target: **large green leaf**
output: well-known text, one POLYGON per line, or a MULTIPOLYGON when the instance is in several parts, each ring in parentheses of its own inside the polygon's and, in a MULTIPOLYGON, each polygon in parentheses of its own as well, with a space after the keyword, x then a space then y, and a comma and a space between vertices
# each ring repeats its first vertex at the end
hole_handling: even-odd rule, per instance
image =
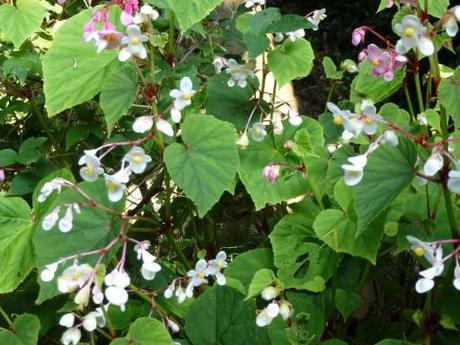
POLYGON ((203 217, 218 200, 225 190, 229 190, 236 173, 239 159, 236 143, 236 131, 232 125, 208 115, 191 115, 184 120, 182 127, 182 137, 184 144, 174 143, 166 148, 164 158, 168 171, 174 181, 196 205, 199 216, 203 217))
POLYGON ((0 266, 0 294, 13 291, 25 278, 34 266, 34 253, 32 243, 32 228, 31 212, 27 202, 20 198, 14 197, 0 197, 0 256, 2 263, 0 266))
POLYGON ((38 317, 34 315, 28 314, 23 314, 18 316, 14 322, 13 331, 5 330, 7 329, 0 328, 0 344, 5 345, 34 345, 38 344, 38 337, 40 329, 40 321, 38 317))
POLYGON ((272 270, 264 268, 257 271, 254 275, 249 286, 247 295, 246 300, 257 295, 268 286, 272 284, 276 279, 274 274, 272 270))
POLYGON ((46 106, 49 117, 66 109, 91 99, 100 92, 105 81, 110 71, 117 63, 117 50, 106 50, 98 54, 93 44, 82 42, 83 26, 89 20, 93 10, 89 9, 83 11, 66 21, 59 29, 51 46, 43 59, 44 90, 46 99, 46 106))
POLYGON ((7 3, 0 6, 0 32, 3 32, 8 40, 12 41, 16 47, 21 46, 23 42, 27 39, 34 33, 39 30, 42 22, 47 12, 45 10, 39 1, 35 0, 16 0, 16 7, 7 3))
POLYGON ((356 237, 356 225, 348 217, 345 213, 340 210, 334 209, 328 209, 321 212, 315 220, 313 227, 318 237, 337 252, 347 253, 354 256, 359 256, 375 263, 378 250, 380 246, 383 235, 383 224, 379 224, 368 231, 366 231, 356 237))
POLYGON ((415 145, 410 141, 402 138, 396 148, 385 145, 380 148, 370 155, 368 162, 364 171, 364 178, 354 189, 355 208, 358 219, 358 233, 362 232, 370 223, 377 216, 388 207, 393 200, 410 184, 414 176, 414 167, 416 162, 417 156, 415 145))
POLYGON ((337 309, 346 321, 351 314, 351 313, 360 307, 362 299, 361 300, 361 295, 353 291, 341 289, 336 290, 335 302, 337 309))
POLYGON ((248 120, 248 118, 254 106, 254 102, 250 102, 250 98, 254 95, 254 89, 257 88, 256 79, 250 81, 245 88, 237 87, 229 87, 227 83, 229 79, 229 75, 225 73, 221 73, 210 78, 207 85, 208 98, 207 99, 207 109, 209 113, 222 120, 224 120, 234 124, 237 129, 244 128, 248 120))
POLYGON ((185 31, 195 24, 199 22, 203 19, 215 8, 224 1, 222 0, 168 0, 169 5, 175 14, 182 30, 185 31))
POLYGON ((113 345, 172 345, 173 342, 168 332, 162 322, 152 318, 139 318, 131 325, 128 332, 126 336, 122 338, 118 338, 114 340, 109 344, 113 345))
POLYGON ((278 269, 277 275, 287 288, 304 289, 316 292, 323 291, 325 281, 331 277, 335 271, 337 264, 337 255, 328 248, 317 243, 316 235, 312 227, 314 217, 309 217, 304 214, 293 214, 285 217, 275 226, 274 230, 270 235, 270 239, 273 248, 275 265, 278 269))
POLYGON ((287 40, 282 44, 268 54, 268 64, 270 69, 273 73, 277 82, 281 86, 297 78, 308 76, 312 68, 314 57, 314 53, 310 43, 304 39, 298 39, 295 41, 287 40))
POLYGON ((445 107, 449 115, 453 117, 457 129, 460 127, 460 66, 455 71, 453 76, 447 79, 442 80, 439 86, 439 100, 441 104, 445 107))
MULTIPOLYGON (((41 271, 45 266, 54 262, 61 258, 80 253, 102 248, 108 244, 112 239, 118 235, 120 222, 118 218, 105 211, 87 206, 81 207, 81 214, 74 213, 73 224, 72 230, 67 233, 60 232, 57 225, 52 229, 48 231, 43 230, 41 226, 43 218, 47 213, 42 213, 43 217, 37 220, 33 241, 36 254, 36 262, 38 270, 41 271)), ((99 180, 93 183, 83 182, 79 186, 99 204, 111 209, 122 211, 124 208, 124 199, 116 203, 109 202, 107 195, 107 189, 103 180, 99 180)), ((59 205, 80 202, 86 200, 78 193, 69 189, 65 189, 54 201, 50 207, 48 213, 59 205)), ((39 303, 58 294, 57 285, 55 281, 49 282, 44 282, 39 279, 40 291, 37 301, 39 303)), ((81 263, 87 262, 93 265, 98 258, 98 255, 85 257, 80 259, 81 263)), ((69 262, 64 265, 60 265, 56 277, 67 267, 74 262, 69 262)), ((107 263, 112 258, 109 252, 103 262, 107 263)), ((61 218, 65 212, 61 210, 61 218)))
POLYGON ((257 326, 255 321, 256 315, 254 300, 244 302, 244 296, 232 288, 216 286, 204 292, 195 302, 190 305, 185 320, 185 327, 188 338, 194 345, 224 345, 265 344, 269 343, 266 330, 257 326))
POLYGON ((123 116, 127 114, 130 107, 137 96, 138 86, 137 81, 138 83, 137 73, 133 65, 127 64, 111 71, 103 84, 100 96, 100 104, 105 116, 105 120, 110 133, 117 121, 123 116))
POLYGON ((267 204, 273 204, 293 198, 308 192, 308 187, 303 174, 298 171, 292 171, 291 176, 280 176, 272 185, 262 174, 263 168, 270 163, 292 164, 288 161, 284 153, 283 145, 286 140, 291 137, 296 129, 286 123, 284 132, 282 136, 276 138, 278 144, 274 147, 272 140, 268 137, 261 142, 255 142, 251 140, 250 145, 240 151, 240 163, 239 174, 241 179, 252 199, 257 210, 261 209, 267 204))

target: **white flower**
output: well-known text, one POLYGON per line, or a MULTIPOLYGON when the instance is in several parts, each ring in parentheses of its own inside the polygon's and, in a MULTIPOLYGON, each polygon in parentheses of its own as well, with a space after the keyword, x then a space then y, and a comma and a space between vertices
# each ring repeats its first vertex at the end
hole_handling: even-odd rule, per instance
POLYGON ((264 140, 267 135, 267 132, 264 124, 260 122, 255 122, 257 123, 254 123, 249 131, 250 137, 251 135, 251 139, 257 142, 260 142, 264 140))
POLYGON ((82 307, 86 307, 88 305, 90 297, 91 291, 91 286, 90 284, 86 284, 84 287, 79 290, 74 299, 75 304, 76 304, 82 307))
POLYGON ((59 325, 64 327, 69 328, 73 327, 75 320, 75 315, 72 313, 67 313, 62 316, 59 321, 59 325))
POLYGON ((318 30, 319 24, 319 23, 327 17, 325 13, 326 13, 326 9, 319 9, 321 10, 317 10, 313 11, 312 15, 308 16, 307 19, 313 26, 313 30, 315 31, 318 30))
POLYGON ((164 296, 166 299, 170 299, 173 295, 175 286, 175 279, 167 288, 164 292, 164 296))
POLYGON ((70 328, 64 332, 61 338, 61 342, 65 345, 77 345, 79 342, 81 338, 81 333, 80 329, 76 328, 70 328))
POLYGON ((245 3, 245 7, 248 8, 250 8, 254 6, 259 4, 260 5, 264 5, 266 1, 264 0, 247 0, 245 3))
POLYGON ((95 304, 100 304, 103 302, 104 296, 103 292, 100 289, 97 285, 94 285, 92 291, 92 299, 95 304))
POLYGON ((141 273, 144 279, 149 280, 153 280, 157 272, 161 271, 161 267, 158 263, 154 262, 144 262, 141 268, 141 273))
POLYGON ((434 266, 418 273, 422 276, 416 283, 415 288, 418 293, 424 293, 430 291, 434 286, 434 278, 442 273, 442 270, 439 270, 437 266, 434 266))
POLYGON ((270 324, 275 317, 277 317, 280 311, 280 308, 277 301, 274 301, 271 303, 258 314, 256 320, 256 324, 260 327, 264 327, 270 324))
POLYGON ((45 217, 42 223, 42 228, 46 231, 51 230, 56 224, 59 219, 59 215, 60 207, 58 206, 50 213, 45 217))
POLYGON ((174 107, 173 107, 170 112, 172 121, 175 123, 180 123, 182 117, 181 112, 180 110, 174 107))
POLYGON ((449 10, 442 20, 442 27, 444 28, 449 37, 455 37, 457 34, 459 29, 458 25, 458 21, 460 21, 460 6, 455 6, 449 10))
POLYGON ((215 70, 216 74, 220 74, 221 73, 223 68, 227 66, 227 59, 226 59, 222 57, 216 57, 213 62, 213 63, 215 70))
POLYGON ((434 52, 435 47, 431 39, 425 36, 427 29, 423 26, 418 17, 414 15, 406 15, 401 22, 395 25, 395 31, 402 37, 398 41, 396 45, 396 50, 401 54, 405 54, 411 49, 416 48, 423 54, 427 56, 432 55, 434 52))
POLYGON ((425 114, 423 113, 421 113, 417 115, 417 121, 420 125, 425 126, 429 125, 428 124, 428 121, 425 114))
POLYGON ((70 231, 72 229, 73 225, 73 208, 72 206, 68 206, 65 214, 63 218, 59 220, 58 226, 60 231, 64 233, 66 233, 70 231))
POLYGON ((133 131, 137 133, 143 133, 149 131, 153 126, 153 117, 151 116, 143 116, 136 118, 136 119, 133 124, 133 131))
POLYGON ((161 132, 167 135, 168 136, 173 137, 174 135, 174 131, 170 123, 166 121, 163 119, 159 118, 156 122, 156 128, 161 132))
POLYGON ((140 147, 135 146, 124 156, 129 165, 130 168, 134 173, 139 174, 143 173, 147 165, 147 163, 151 162, 152 160, 150 156, 145 154, 144 150, 140 147))
POLYGON ((96 150, 87 150, 83 156, 80 159, 78 163, 80 165, 86 165, 80 169, 80 176, 86 181, 93 182, 97 180, 98 176, 102 174, 105 171, 101 167, 101 163, 99 159, 96 155, 96 150))
POLYGON ((221 251, 217 254, 215 259, 209 261, 208 266, 206 270, 207 275, 211 275, 215 276, 218 284, 222 286, 226 284, 226 280, 225 276, 220 271, 227 267, 227 263, 226 260, 227 256, 225 252, 221 251))
POLYGON ((108 197, 111 202, 117 202, 123 198, 124 192, 126 188, 126 184, 129 180, 129 169, 124 169, 119 171, 112 175, 105 174, 105 181, 108 191, 108 197))
POLYGON ((289 319, 292 314, 293 310, 292 305, 286 301, 285 302, 284 300, 280 302, 279 314, 282 316, 283 320, 285 320, 289 319))
POLYGON ((434 148, 432 154, 425 163, 423 168, 425 176, 434 176, 437 172, 441 170, 444 164, 444 161, 441 153, 438 149, 434 148))
POLYGON ((270 301, 277 297, 279 294, 279 289, 278 289, 273 286, 268 286, 262 290, 261 295, 262 298, 267 301, 270 301))
POLYGON ((143 42, 148 42, 148 37, 142 34, 140 28, 136 25, 129 25, 127 28, 127 36, 122 38, 121 43, 127 47, 122 48, 119 54, 118 59, 123 62, 128 60, 133 56, 139 57, 139 58, 143 59, 147 58, 147 53, 146 49, 143 45, 143 42))
POLYGON ((42 281, 47 282, 48 282, 54 279, 55 273, 58 267, 58 263, 57 262, 45 266, 45 269, 41 272, 40 277, 42 281))
POLYGON ((188 77, 183 77, 180 82, 180 89, 174 89, 170 91, 170 95, 174 100, 174 108, 181 110, 190 105, 192 97, 194 96, 196 92, 193 88, 192 80, 188 77))
MULTIPOLYGON (((411 243, 411 250, 413 250, 416 256, 424 256, 427 261, 433 266, 437 264, 438 262, 442 260, 443 252, 441 246, 437 246, 431 243, 422 241, 412 236, 406 236, 407 240, 411 243)), ((439 270, 442 272, 444 266, 439 266, 439 270)))
POLYGON ((37 199, 40 203, 44 202, 54 190, 57 190, 59 194, 60 192, 62 187, 65 181, 65 180, 58 178, 44 184, 37 199))
POLYGON ((133 21, 134 23, 138 25, 151 20, 155 20, 159 17, 159 13, 149 5, 147 4, 146 4, 141 7, 139 12, 134 16, 133 21))
POLYGON ((248 136, 246 132, 244 132, 241 136, 236 143, 237 145, 242 147, 243 148, 247 147, 249 144, 249 140, 248 136))
POLYGON ((106 275, 104 281, 107 286, 115 286, 121 288, 125 288, 129 286, 130 282, 130 278, 129 276, 124 269, 119 269, 117 268, 113 270, 113 271, 106 275))
POLYGON ((377 129, 377 123, 374 118, 378 118, 380 117, 377 113, 376 107, 373 105, 368 104, 364 106, 362 110, 365 117, 363 121, 363 125, 362 128, 364 132, 368 135, 372 135, 376 133, 377 129))
POLYGON ((298 126, 302 124, 302 119, 297 112, 291 110, 290 109, 288 113, 289 119, 289 123, 293 126, 298 126))
POLYGON ((95 331, 94 330, 98 327, 103 328, 105 325, 106 321, 104 315, 101 308, 97 308, 96 311, 93 311, 89 313, 84 317, 83 322, 83 328, 89 332, 95 331))
POLYGON ((179 285, 176 290, 175 293, 176 296, 179 304, 183 303, 185 300, 187 296, 185 291, 182 288, 180 284, 179 285))
POLYGON ((58 286, 58 290, 63 293, 67 293, 75 291, 77 288, 81 288, 90 278, 94 271, 94 270, 90 265, 86 264, 79 265, 75 264, 64 270, 62 274, 57 280, 58 286))
POLYGON ((176 333, 180 331, 180 329, 177 323, 176 323, 168 318, 166 320, 168 328, 170 328, 173 333, 176 333))
POLYGON ((305 37, 305 30, 303 29, 298 29, 298 30, 291 32, 286 33, 286 34, 289 38, 292 41, 296 41, 297 39, 305 37))
POLYGON ((383 133, 382 142, 390 144, 392 146, 397 146, 399 142, 399 140, 397 136, 394 131, 388 130, 383 133))
POLYGON ((345 164, 341 166, 344 171, 344 182, 349 186, 354 186, 356 185, 362 180, 363 176, 363 168, 361 167, 349 164, 345 164))
POLYGON ((450 170, 448 174, 448 179, 447 186, 450 191, 457 194, 460 194, 460 171, 456 170, 450 170))
POLYGON ((207 278, 206 280, 207 272, 206 270, 208 265, 205 259, 200 259, 196 264, 194 269, 188 271, 187 276, 191 279, 190 282, 192 286, 197 287, 203 284, 208 283, 208 282, 207 278))
POLYGON ((328 102, 327 105, 328 110, 332 113, 333 117, 333 121, 335 125, 342 125, 345 121, 349 119, 352 113, 348 110, 341 110, 338 106, 331 102, 328 102))
POLYGON ((457 264, 454 271, 454 279, 453 283, 454 287, 458 290, 460 290, 460 267, 457 261, 457 264))
POLYGON ((239 87, 244 88, 247 86, 247 81, 248 77, 255 77, 254 73, 248 64, 238 64, 236 60, 232 59, 228 59, 226 73, 231 75, 231 77, 227 83, 229 87, 234 87, 237 83, 239 87))
POLYGON ((119 306, 121 311, 125 311, 125 305, 127 302, 129 297, 127 291, 124 289, 129 286, 130 282, 129 275, 122 269, 115 269, 106 276, 104 281, 107 287, 105 290, 105 296, 109 302, 109 303, 114 305, 119 306))
POLYGON ((352 157, 349 157, 348 160, 351 163, 355 166, 360 168, 364 168, 367 164, 367 155, 365 154, 356 156, 352 157))

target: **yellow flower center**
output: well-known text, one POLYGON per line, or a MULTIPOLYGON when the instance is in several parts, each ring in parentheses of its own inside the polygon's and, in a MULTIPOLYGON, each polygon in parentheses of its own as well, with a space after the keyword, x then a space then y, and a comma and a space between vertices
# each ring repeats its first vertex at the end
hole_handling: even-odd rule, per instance
POLYGON ((369 125, 373 123, 373 119, 372 119, 368 117, 364 120, 365 123, 369 125))
POLYGON ((204 272, 200 272, 199 271, 198 276, 200 279, 204 279, 205 277, 205 273, 204 272))
POLYGON ((414 249, 414 252, 416 256, 420 257, 424 256, 424 252, 425 252, 424 248, 420 247, 418 247, 414 249))
POLYGON ((117 183, 113 181, 109 181, 108 183, 107 181, 107 187, 110 191, 114 192, 118 189, 118 185, 117 183))
POLYGON ((79 272, 74 272, 72 275, 72 280, 77 281, 81 278, 81 273, 79 272))
POLYGON ((360 175, 361 173, 360 171, 352 170, 350 170, 349 173, 350 176, 352 176, 356 177, 360 175))
POLYGON ((221 269, 225 268, 225 264, 222 262, 218 262, 217 265, 218 268, 221 269))
POLYGON ((379 60, 376 58, 371 61, 374 66, 378 66, 379 64, 379 60))
POLYGON ((415 29, 412 27, 406 27, 404 31, 404 35, 409 38, 413 37, 415 33, 415 29))
POLYGON ((185 100, 191 100, 192 98, 192 94, 188 92, 184 92, 183 97, 185 100))
POLYGON ((94 169, 92 165, 88 165, 84 167, 83 170, 86 175, 93 175, 94 171, 94 169))
POLYGON ((343 120, 341 116, 336 116, 335 118, 334 116, 333 123, 338 126, 343 124, 343 120))
POLYGON ((134 45, 138 45, 140 42, 139 38, 135 37, 132 37, 130 41, 131 44, 134 45))
POLYGON ((140 155, 134 155, 133 160, 134 163, 138 164, 142 163, 142 156, 140 155))
POLYGON ((114 42, 118 40, 118 38, 116 34, 112 33, 106 35, 105 40, 109 42, 114 42))

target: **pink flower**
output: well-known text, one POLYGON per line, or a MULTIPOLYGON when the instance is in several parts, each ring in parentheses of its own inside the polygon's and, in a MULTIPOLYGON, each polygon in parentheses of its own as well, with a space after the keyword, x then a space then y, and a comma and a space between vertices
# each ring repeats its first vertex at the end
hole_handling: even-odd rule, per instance
POLYGON ((265 166, 262 172, 262 175, 268 179, 272 184, 275 183, 275 182, 279 175, 281 166, 278 164, 272 163, 266 166, 265 166))
POLYGON ((105 49, 114 49, 118 47, 120 45, 123 34, 115 30, 109 29, 105 30, 101 30, 97 32, 98 36, 97 51, 100 52, 105 49))
POLYGON ((382 76, 386 81, 391 81, 394 76, 394 72, 402 68, 407 61, 407 58, 402 55, 398 53, 393 49, 383 50, 374 44, 370 44, 365 51, 360 52, 360 58, 365 57, 369 63, 373 66, 372 73, 375 77, 382 76))
POLYGON ((122 14, 121 12, 120 19, 122 24, 126 26, 133 24, 134 20, 134 13, 138 11, 139 11, 139 4, 138 0, 127 0, 124 4, 122 14))
POLYGON ((365 36, 365 30, 361 27, 356 29, 355 29, 352 34, 352 44, 355 46, 359 45, 360 43, 364 42, 365 36))

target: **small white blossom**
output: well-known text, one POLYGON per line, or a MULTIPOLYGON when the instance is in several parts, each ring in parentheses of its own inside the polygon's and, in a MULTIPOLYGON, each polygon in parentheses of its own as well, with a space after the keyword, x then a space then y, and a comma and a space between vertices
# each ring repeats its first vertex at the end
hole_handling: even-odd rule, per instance
POLYGON ((178 109, 174 107, 172 107, 170 112, 172 121, 175 123, 180 123, 182 116, 181 111, 178 109))
POLYGON ((129 297, 127 291, 124 289, 129 286, 130 282, 129 275, 122 269, 114 269, 111 273, 107 274, 104 281, 107 287, 105 290, 105 296, 109 302, 109 303, 114 305, 119 306, 121 311, 125 311, 125 305, 127 302, 129 297))
POLYGON ((425 176, 433 176, 441 170, 444 164, 444 161, 441 152, 436 148, 434 148, 432 154, 425 163, 423 168, 425 176))
POLYGON ((428 124, 428 120, 425 114, 426 113, 422 113, 418 114, 416 118, 417 118, 417 122, 421 125, 423 126, 427 126, 428 124))
POLYGON ((458 21, 460 21, 460 6, 455 6, 449 10, 446 14, 442 20, 442 26, 443 28, 450 37, 455 37, 457 34, 459 30, 458 21))
POLYGON ((303 117, 299 116, 298 112, 292 111, 294 110, 289 110, 288 114, 289 118, 289 123, 293 126, 298 126, 302 124, 302 118, 303 117))
POLYGON ((104 295, 103 293, 97 285, 94 285, 92 291, 92 299, 95 304, 100 304, 102 303, 104 299, 104 295))
POLYGON ((260 122, 257 122, 253 124, 249 131, 249 133, 251 137, 251 139, 257 142, 260 142, 264 140, 267 135, 267 133, 266 128, 264 124, 260 122))
POLYGON ((129 180, 129 169, 124 169, 119 171, 112 175, 105 174, 105 181, 108 191, 108 197, 111 202, 117 202, 123 198, 124 192, 126 188, 126 184, 129 180))
POLYGON ((426 37, 427 31, 426 27, 423 26, 418 17, 414 15, 407 15, 402 19, 401 23, 396 24, 394 28, 401 38, 396 45, 396 50, 401 54, 406 54, 410 49, 417 48, 420 52, 426 56, 433 55, 435 48, 433 43, 430 38, 426 37))
POLYGON ((64 327, 69 328, 73 327, 75 322, 75 315, 72 313, 66 313, 61 317, 59 321, 59 325, 64 327))
POLYGON ((87 150, 83 156, 80 159, 78 163, 80 165, 86 165, 80 169, 80 176, 86 181, 93 182, 97 180, 98 176, 102 174, 105 171, 101 167, 101 163, 99 159, 96 155, 96 150, 87 150))
POLYGON ((86 307, 88 304, 90 299, 91 291, 91 286, 90 284, 86 284, 84 287, 79 290, 74 299, 75 304, 76 304, 81 307, 86 307))
POLYGON ((120 50, 119 54, 118 59, 123 62, 128 60, 133 56, 143 59, 147 59, 147 53, 146 49, 143 44, 143 43, 148 41, 148 37, 142 34, 140 28, 136 25, 129 25, 126 30, 127 36, 122 38, 121 43, 126 46, 120 50))
POLYGON ((209 283, 208 282, 207 278, 206 280, 208 263, 204 259, 200 259, 196 264, 194 269, 188 271, 187 276, 191 279, 190 282, 193 287, 197 287, 203 284, 209 283))
POLYGON ((398 145, 399 141, 398 137, 397 136, 394 131, 388 130, 383 133, 382 142, 390 144, 390 145, 395 147, 398 145))
POLYGON ((158 19, 159 15, 158 10, 157 12, 154 8, 147 4, 146 4, 141 7, 139 12, 134 16, 133 21, 134 23, 139 25, 150 21, 158 19))
POLYGON ((44 184, 37 199, 40 203, 44 202, 54 190, 57 190, 59 194, 63 185, 65 181, 63 179, 57 178, 53 180, 44 184))
POLYGON ((167 136, 174 137, 174 132, 173 128, 170 123, 166 121, 163 119, 159 118, 156 122, 156 128, 161 132, 167 135, 167 136))
POLYGON ((60 231, 64 233, 66 233, 70 231, 72 229, 73 225, 73 208, 72 206, 68 206, 65 214, 63 218, 59 220, 58 226, 60 231))
POLYGON ((133 124, 133 131, 137 133, 143 133, 149 131, 153 126, 153 117, 151 116, 143 116, 136 118, 136 119, 133 124))
POLYGON ((274 301, 271 303, 258 314, 256 320, 256 324, 260 327, 264 327, 270 324, 274 318, 278 316, 280 309, 279 305, 277 301, 274 301))
POLYGON ((61 342, 65 345, 77 345, 80 341, 81 337, 81 333, 80 329, 76 328, 70 328, 64 332, 61 338, 61 342))
POLYGON ((59 217, 60 207, 58 206, 50 213, 46 216, 45 217, 42 223, 42 228, 46 231, 50 230, 55 226, 59 219, 59 217))
POLYGON ((213 62, 213 65, 215 69, 216 74, 220 74, 221 73, 223 68, 226 67, 228 62, 227 59, 226 59, 222 57, 216 57, 213 62))
POLYGON ((308 16, 307 19, 313 26, 313 30, 316 31, 318 30, 320 22, 327 18, 326 11, 326 9, 319 9, 321 10, 317 10, 313 11, 312 15, 308 16))
POLYGON ((166 319, 167 325, 167 327, 171 329, 170 330, 174 333, 178 333, 180 330, 180 329, 177 323, 176 323, 168 318, 166 319))
POLYGON ((278 296, 280 291, 276 287, 272 286, 268 286, 262 290, 261 295, 262 298, 267 301, 271 301, 272 300, 278 296))
POLYGON ((129 167, 134 173, 139 174, 143 173, 146 168, 147 164, 152 161, 151 157, 150 156, 145 154, 144 150, 140 147, 135 146, 131 149, 125 156, 126 161, 129 163, 129 167))
POLYGON ((279 315, 281 315, 284 321, 288 320, 291 316, 293 312, 293 309, 291 304, 284 300, 280 302, 279 315))
POLYGON ((227 267, 227 263, 226 260, 227 256, 225 252, 224 251, 220 251, 216 256, 216 258, 209 261, 208 266, 206 269, 206 274, 215 276, 218 284, 222 286, 226 284, 226 280, 225 276, 220 272, 227 267))
POLYGON ((297 39, 305 37, 305 30, 303 29, 297 29, 299 30, 294 30, 296 31, 286 33, 286 34, 291 41, 296 41, 297 39))
POLYGON ((79 265, 75 264, 64 270, 62 274, 57 280, 58 286, 58 290, 63 293, 67 293, 72 292, 79 288, 83 287, 85 283, 89 280, 94 271, 94 270, 90 265, 86 264, 79 265))
POLYGON ((460 171, 456 170, 450 170, 448 174, 448 179, 447 186, 450 191, 457 194, 460 194, 460 171))
POLYGON ((44 270, 41 272, 40 277, 42 281, 47 282, 51 281, 54 279, 55 273, 58 267, 58 263, 51 263, 53 264, 46 265, 44 270))
POLYGON ((457 262, 454 272, 454 279, 453 283, 454 287, 458 290, 460 290, 460 267, 457 262))
POLYGON ((264 0, 246 0, 245 5, 246 8, 250 8, 257 5, 264 5, 266 1, 264 0))
POLYGON ((364 168, 349 164, 345 164, 341 166, 344 171, 344 182, 349 186, 354 186, 358 184, 362 180, 364 173, 363 174, 363 169, 364 168))
POLYGON ((89 332, 93 332, 97 327, 103 328, 105 325, 106 321, 104 315, 104 314, 101 308, 97 308, 96 310, 89 313, 85 316, 83 320, 83 324, 82 324, 84 329, 89 332))
POLYGON ((250 77, 254 77, 255 75, 253 71, 248 64, 238 64, 236 60, 232 59, 229 59, 227 65, 226 74, 230 74, 231 78, 229 79, 227 83, 229 87, 234 87, 237 83, 239 87, 244 88, 247 86, 247 79, 250 77))
POLYGON ((242 147, 243 148, 247 147, 249 144, 249 140, 248 136, 246 132, 244 132, 241 136, 236 143, 237 145, 242 147))
POLYGON ((196 93, 193 89, 193 85, 192 80, 188 77, 183 77, 180 82, 180 88, 170 91, 170 95, 174 100, 174 108, 178 110, 182 110, 191 104, 191 100, 196 93))

